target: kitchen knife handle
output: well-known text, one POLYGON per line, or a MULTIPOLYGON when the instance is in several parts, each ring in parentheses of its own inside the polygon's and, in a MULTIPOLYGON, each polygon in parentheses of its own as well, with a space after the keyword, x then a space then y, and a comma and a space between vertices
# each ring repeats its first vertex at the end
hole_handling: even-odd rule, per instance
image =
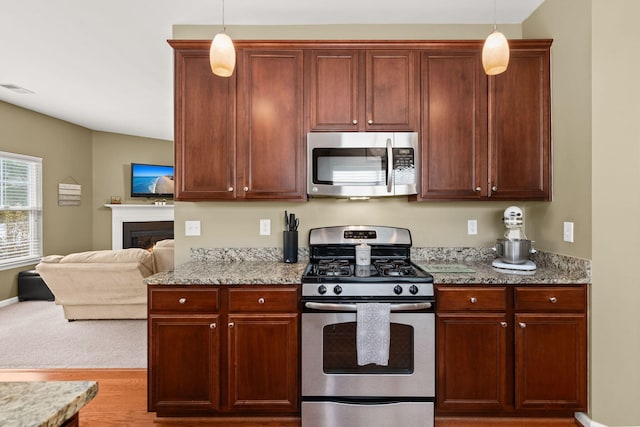
POLYGON ((386 142, 387 150, 387 192, 391 194, 392 186, 393 163, 393 156, 392 141, 389 137, 386 142))

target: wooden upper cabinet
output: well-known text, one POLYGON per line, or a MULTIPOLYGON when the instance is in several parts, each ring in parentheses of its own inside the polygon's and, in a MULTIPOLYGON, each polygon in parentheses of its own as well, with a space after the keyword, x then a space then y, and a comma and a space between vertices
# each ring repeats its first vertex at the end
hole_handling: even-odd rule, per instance
POLYGON ((492 199, 511 200, 551 200, 551 139, 550 116, 550 41, 537 42, 523 40, 518 43, 514 41, 510 42, 511 49, 508 70, 489 79, 489 118, 490 182, 489 195, 492 199))
POLYGON ((416 51, 408 49, 374 50, 350 49, 352 50, 335 49, 333 50, 312 50, 308 53, 309 61, 308 89, 310 122, 309 129, 313 131, 416 131, 417 100, 416 51))
POLYGON ((420 199, 481 199, 487 196, 487 78, 482 70, 480 50, 449 49, 423 52, 421 58, 421 159, 422 169, 420 191, 420 199))
POLYGON ((247 48, 240 50, 238 57, 237 166, 238 198, 260 200, 258 199, 307 200, 304 183, 305 169, 303 118, 303 57, 302 50, 280 50, 247 48))
POLYGON ((423 51, 421 59, 421 138, 422 176, 420 192, 416 199, 453 200, 551 200, 550 60, 551 40, 510 40, 510 61, 507 71, 499 75, 487 77, 481 66, 481 42, 450 43, 449 49, 437 48, 423 51))
POLYGON ((234 199, 235 167, 235 75, 229 78, 224 78, 213 75, 209 63, 209 50, 205 46, 187 47, 181 42, 173 42, 175 63, 175 176, 175 200, 234 199))

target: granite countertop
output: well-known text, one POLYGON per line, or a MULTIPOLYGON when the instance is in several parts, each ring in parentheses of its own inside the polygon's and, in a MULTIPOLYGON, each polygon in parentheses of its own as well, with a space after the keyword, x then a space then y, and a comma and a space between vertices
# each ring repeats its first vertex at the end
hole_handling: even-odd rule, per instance
POLYGON ((98 384, 94 381, 26 381, 24 382, 0 382, 0 425, 4 426, 19 427, 26 426, 52 427, 60 425, 70 418, 95 397, 98 391, 98 384))
POLYGON ((539 267, 533 272, 509 272, 499 271, 491 266, 491 262, 463 263, 433 263, 426 260, 413 260, 416 264, 433 275, 435 284, 489 284, 549 284, 553 285, 568 284, 587 284, 591 282, 587 273, 578 270, 564 269, 556 267, 539 267))
MULTIPOLYGON (((491 266, 491 261, 496 258, 492 250, 485 248, 415 248, 411 249, 411 260, 434 275, 435 284, 591 284, 591 262, 588 260, 547 253, 538 252, 531 257, 538 268, 533 272, 511 272, 498 271, 491 266)), ((191 261, 176 266, 173 271, 157 273, 144 279, 147 285, 172 285, 176 284, 209 285, 274 284, 300 284, 302 275, 307 264, 309 254, 307 248, 300 248, 298 262, 289 264, 282 261, 282 248, 191 248, 191 261)))
POLYGON ((239 261, 235 262, 221 261, 192 261, 176 266, 173 271, 157 273, 144 279, 147 285, 172 285, 176 284, 199 285, 229 285, 252 284, 300 284, 303 272, 307 264, 306 260, 301 262, 288 264, 280 261, 239 261))

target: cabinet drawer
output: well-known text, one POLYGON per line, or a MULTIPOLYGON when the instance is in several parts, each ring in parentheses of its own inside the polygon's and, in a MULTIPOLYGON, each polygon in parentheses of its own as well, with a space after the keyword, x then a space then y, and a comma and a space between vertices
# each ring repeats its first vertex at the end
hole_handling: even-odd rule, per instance
POLYGON ((298 308, 297 288, 281 288, 277 289, 260 287, 255 289, 229 289, 229 312, 297 312, 298 308))
POLYGON ((171 289, 151 289, 149 296, 149 309, 153 312, 204 312, 209 313, 218 311, 219 292, 218 289, 179 289, 173 288, 171 289))
POLYGON ((506 287, 491 288, 469 287, 458 287, 454 288, 442 287, 437 287, 436 303, 439 311, 506 311, 506 287))
POLYGON ((558 311, 581 312, 586 309, 585 287, 570 287, 538 287, 534 288, 519 287, 515 288, 514 305, 516 311, 558 311))

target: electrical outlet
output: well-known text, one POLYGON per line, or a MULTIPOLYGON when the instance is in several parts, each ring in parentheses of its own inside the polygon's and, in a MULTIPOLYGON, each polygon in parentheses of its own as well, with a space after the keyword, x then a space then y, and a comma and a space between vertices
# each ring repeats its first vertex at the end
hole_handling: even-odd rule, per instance
POLYGON ((478 233, 477 224, 477 220, 473 219, 474 220, 468 220, 467 225, 467 231, 468 235, 477 235, 478 233))
POLYGON ((271 233, 271 220, 269 219, 260 219, 260 235, 270 235, 271 233))
POLYGON ((185 236, 200 236, 201 232, 201 225, 200 221, 185 221, 185 236))
POLYGON ((572 222, 564 222, 563 225, 563 240, 566 242, 574 242, 574 223, 572 222))

